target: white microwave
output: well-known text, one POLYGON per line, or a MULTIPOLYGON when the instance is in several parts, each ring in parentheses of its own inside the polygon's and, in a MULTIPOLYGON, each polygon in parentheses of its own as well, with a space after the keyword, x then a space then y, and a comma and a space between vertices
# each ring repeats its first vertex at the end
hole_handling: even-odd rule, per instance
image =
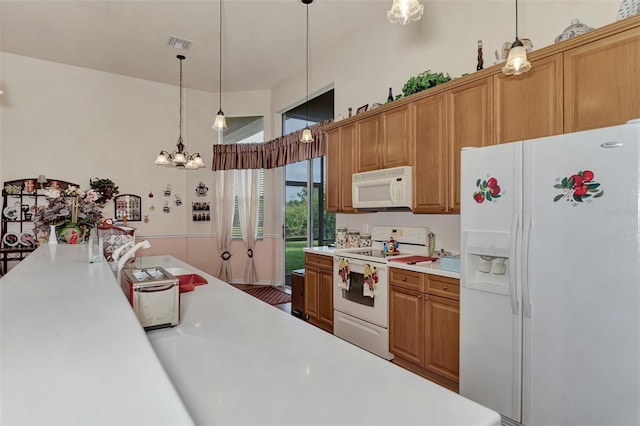
POLYGON ((352 175, 352 199, 354 208, 363 209, 410 209, 412 206, 412 170, 411 166, 403 166, 399 167, 356 173, 352 175))

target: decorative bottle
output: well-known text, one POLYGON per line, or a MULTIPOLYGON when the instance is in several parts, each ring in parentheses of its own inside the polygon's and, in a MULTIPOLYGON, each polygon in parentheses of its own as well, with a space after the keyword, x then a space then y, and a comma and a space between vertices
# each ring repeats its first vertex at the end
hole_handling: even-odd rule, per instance
POLYGON ((388 99, 387 97, 387 102, 392 102, 394 100, 392 92, 392 88, 390 86, 389 90, 388 99))

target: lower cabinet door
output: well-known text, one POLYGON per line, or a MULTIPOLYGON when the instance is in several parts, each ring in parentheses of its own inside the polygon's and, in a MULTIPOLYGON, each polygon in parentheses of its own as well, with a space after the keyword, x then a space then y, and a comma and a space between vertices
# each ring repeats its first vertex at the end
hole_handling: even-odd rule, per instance
POLYGON ((419 365, 423 365, 424 353, 424 325, 423 314, 424 308, 422 300, 423 296, 422 293, 405 289, 400 287, 390 286, 389 299, 389 350, 393 355, 407 360, 419 365))
POLYGON ((333 317, 334 313, 333 304, 333 274, 331 270, 319 270, 318 293, 319 304, 318 311, 318 319, 330 329, 332 330, 333 326, 333 317))
POLYGON ((458 384, 459 377, 459 301, 431 295, 425 293, 424 304, 424 327, 425 331, 424 352, 424 367, 429 370, 458 384))
POLYGON ((306 315, 310 318, 317 319, 319 318, 319 308, 318 293, 319 279, 320 275, 317 268, 312 268, 306 265, 305 280, 305 291, 304 291, 306 315))

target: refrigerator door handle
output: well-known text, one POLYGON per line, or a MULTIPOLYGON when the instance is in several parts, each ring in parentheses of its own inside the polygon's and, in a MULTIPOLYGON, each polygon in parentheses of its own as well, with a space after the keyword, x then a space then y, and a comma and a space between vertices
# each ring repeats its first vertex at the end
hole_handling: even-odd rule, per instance
POLYGON ((528 280, 528 268, 529 258, 528 254, 529 250, 529 245, 531 226, 531 214, 527 213, 524 218, 523 239, 522 271, 522 278, 521 276, 523 295, 523 311, 526 318, 531 318, 531 308, 529 287, 528 280))
POLYGON ((518 315, 519 311, 516 288, 516 270, 515 266, 516 252, 516 245, 515 243, 517 232, 519 228, 519 216, 516 212, 513 216, 512 222, 509 255, 510 262, 509 269, 509 279, 510 295, 512 311, 513 315, 518 315))

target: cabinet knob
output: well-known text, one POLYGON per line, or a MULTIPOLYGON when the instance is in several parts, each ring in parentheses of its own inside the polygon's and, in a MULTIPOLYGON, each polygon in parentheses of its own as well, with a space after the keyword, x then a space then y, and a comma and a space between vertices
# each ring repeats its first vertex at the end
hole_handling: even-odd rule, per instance
POLYGON ((441 209, 441 211, 445 211, 445 207, 441 207, 440 211, 441 209))
POLYGON ((418 295, 418 299, 421 299, 422 297, 422 295, 418 295))
POLYGON ((448 286, 444 285, 446 286, 443 286, 443 290, 447 290, 448 286))
POLYGON ((402 281, 406 281, 406 277, 403 276, 402 279, 402 281))

